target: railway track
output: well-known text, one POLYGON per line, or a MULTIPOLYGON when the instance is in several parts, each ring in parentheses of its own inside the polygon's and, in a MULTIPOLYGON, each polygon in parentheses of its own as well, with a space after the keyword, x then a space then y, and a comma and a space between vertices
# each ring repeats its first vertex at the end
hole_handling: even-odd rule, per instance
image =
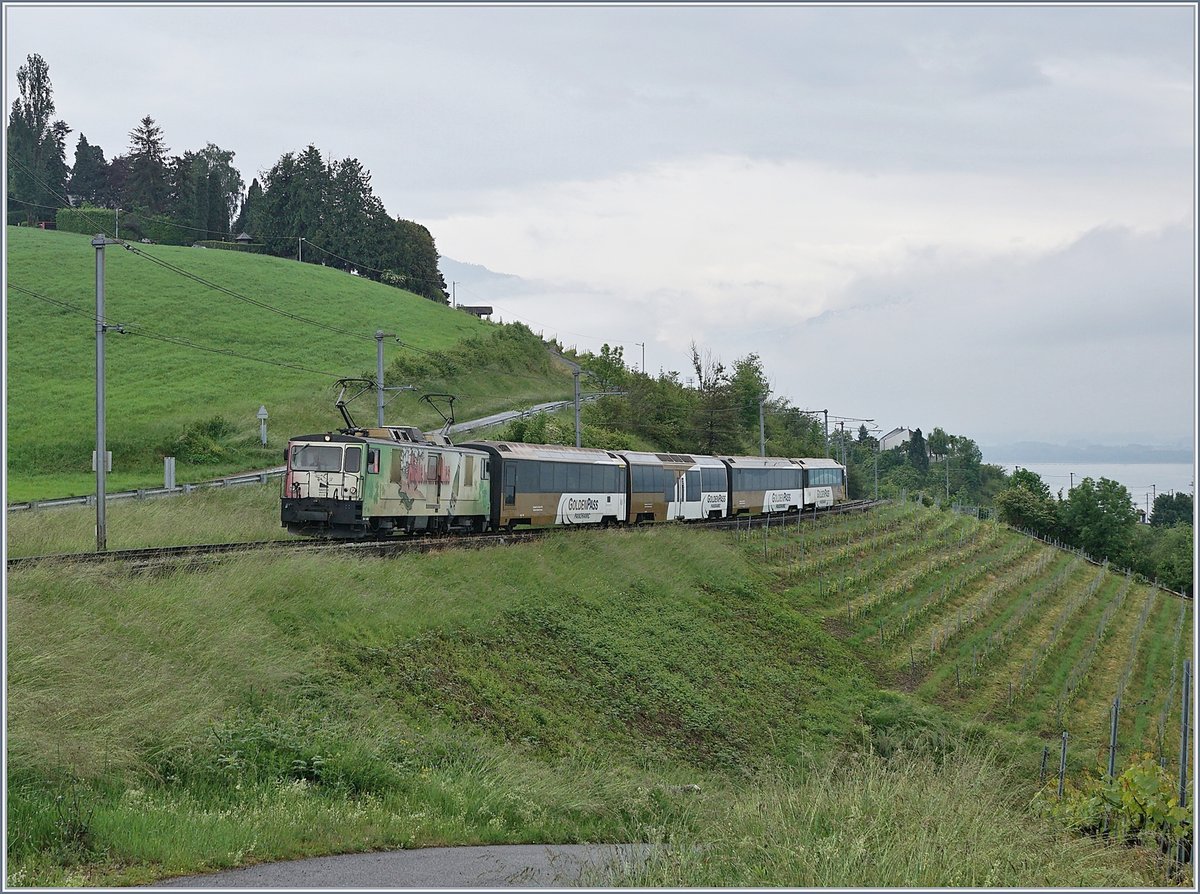
MULTIPOLYGON (((140 568, 182 563, 187 564, 205 563, 225 557, 256 552, 325 552, 350 555, 383 557, 448 549, 474 549, 532 541, 566 529, 561 526, 530 530, 505 531, 480 535, 414 537, 399 539, 351 541, 321 540, 280 540, 159 547, 19 557, 7 557, 6 564, 9 571, 44 563, 99 564, 121 562, 140 568)), ((796 515, 737 517, 689 523, 695 527, 718 530, 739 528, 756 529, 795 523, 800 517, 796 515)), ((863 500, 844 503, 816 512, 817 517, 868 510, 882 502, 863 500)), ((803 518, 813 518, 814 513, 805 513, 803 518)))

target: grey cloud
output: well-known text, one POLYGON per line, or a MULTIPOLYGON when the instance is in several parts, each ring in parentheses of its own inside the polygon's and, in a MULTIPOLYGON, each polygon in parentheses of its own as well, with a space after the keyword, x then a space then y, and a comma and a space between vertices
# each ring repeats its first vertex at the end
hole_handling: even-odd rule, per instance
POLYGON ((145 7, 9 9, 10 52, 46 55, 67 121, 112 152, 125 150, 127 131, 147 112, 159 118, 171 146, 188 149, 211 139, 237 151, 245 179, 310 141, 338 155, 354 154, 376 174, 376 186, 392 213, 430 217, 463 192, 550 180, 596 177, 686 154, 729 153, 779 159, 800 157, 846 167, 1067 172, 1082 165, 1112 169, 1131 164, 1190 165, 1190 144, 1152 138, 1160 111, 1132 99, 1083 93, 1047 82, 1043 64, 1065 56, 1103 65, 1130 59, 1185 82, 1190 81, 1192 10, 1181 8, 613 8, 296 7, 150 8, 145 7), (106 34, 105 76, 123 88, 96 96, 96 35, 106 34), (175 66, 180 51, 196 52, 199 65, 175 66))
POLYGON ((928 265, 928 259, 894 275, 863 278, 846 291, 847 308, 812 319, 790 336, 805 347, 803 359, 793 359, 780 349, 763 353, 768 362, 789 370, 796 379, 817 381, 829 402, 866 408, 865 414, 923 421, 996 441, 1015 436, 1055 440, 1114 430, 1124 421, 1129 431, 1141 431, 1158 440, 1183 436, 1191 429, 1194 376, 1192 253, 1194 243, 1189 227, 1180 226, 1140 235, 1117 227, 1093 231, 1057 251, 1030 257, 996 256, 965 263, 928 265))
POLYGON ((1148 234, 1136 234, 1123 227, 1109 226, 1094 229, 1059 250, 1035 255, 1012 253, 973 261, 959 260, 934 250, 915 255, 903 276, 864 277, 847 289, 846 298, 851 307, 872 308, 900 301, 937 309, 938 318, 968 330, 979 321, 986 321, 990 336, 1033 344, 1063 344, 1144 336, 1177 337, 1191 328, 1194 286, 1191 275, 1194 241, 1190 227, 1179 225, 1148 234))

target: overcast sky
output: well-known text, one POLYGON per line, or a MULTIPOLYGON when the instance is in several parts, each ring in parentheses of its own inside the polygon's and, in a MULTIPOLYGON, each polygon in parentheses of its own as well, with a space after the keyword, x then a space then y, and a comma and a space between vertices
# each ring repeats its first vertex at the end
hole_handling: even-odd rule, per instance
POLYGON ((987 443, 1016 440, 1191 443, 1195 408, 1195 24, 1193 7, 559 7, 203 7, 5 7, 6 102, 16 95, 15 69, 34 51, 49 62, 58 116, 95 143, 110 157, 128 150, 128 133, 147 113, 156 119, 173 154, 213 142, 234 152, 246 184, 283 154, 313 144, 329 155, 362 160, 389 212, 429 226, 461 303, 493 304, 504 320, 519 319, 584 350, 622 343, 632 364, 660 368, 686 371, 691 341, 730 362, 751 351, 761 355, 776 392, 802 407, 876 420, 880 428, 940 426, 987 443))

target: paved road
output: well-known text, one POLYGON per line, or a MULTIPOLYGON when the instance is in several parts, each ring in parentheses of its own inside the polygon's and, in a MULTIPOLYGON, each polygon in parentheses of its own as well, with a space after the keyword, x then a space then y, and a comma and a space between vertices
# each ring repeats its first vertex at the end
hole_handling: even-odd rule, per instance
POLYGON ((649 844, 624 845, 500 845, 417 849, 341 855, 258 865, 155 883, 152 887, 207 888, 344 888, 355 889, 378 888, 556 888, 605 883, 602 876, 584 877, 584 872, 643 858, 649 853, 649 844))

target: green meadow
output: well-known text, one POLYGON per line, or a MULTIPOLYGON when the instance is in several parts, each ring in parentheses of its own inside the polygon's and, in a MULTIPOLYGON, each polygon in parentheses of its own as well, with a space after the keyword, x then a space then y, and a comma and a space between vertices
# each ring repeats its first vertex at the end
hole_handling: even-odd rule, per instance
MULTIPOLYGON (((387 422, 435 427, 442 419, 418 397, 424 391, 448 390, 456 394, 459 420, 570 395, 571 376, 540 355, 514 364, 509 342, 521 335, 407 292, 324 267, 253 254, 171 246, 139 245, 139 250, 244 297, 322 326, 287 317, 214 289, 115 245, 106 248, 106 318, 131 330, 106 336, 107 441, 113 456, 112 490, 162 485, 163 455, 177 455, 177 482, 191 482, 278 464, 288 436, 339 428, 334 381, 341 376, 375 375, 377 329, 396 335, 409 347, 385 340, 385 362, 417 375, 420 392, 400 394, 388 407, 387 422), (266 361, 258 362, 152 338, 166 337, 266 361), (259 444, 258 406, 268 410, 268 445, 259 444), (471 343, 470 363, 453 363, 455 348, 471 343)), ((8 227, 7 360, 8 417, 7 482, 9 502, 90 493, 95 488, 91 460, 95 437, 95 252, 86 235, 8 227), (30 297, 21 288, 75 307, 77 312, 30 297)), ((368 393, 351 406, 358 422, 374 423, 375 399, 368 393)), ((388 385, 414 384, 385 374, 388 385)))

